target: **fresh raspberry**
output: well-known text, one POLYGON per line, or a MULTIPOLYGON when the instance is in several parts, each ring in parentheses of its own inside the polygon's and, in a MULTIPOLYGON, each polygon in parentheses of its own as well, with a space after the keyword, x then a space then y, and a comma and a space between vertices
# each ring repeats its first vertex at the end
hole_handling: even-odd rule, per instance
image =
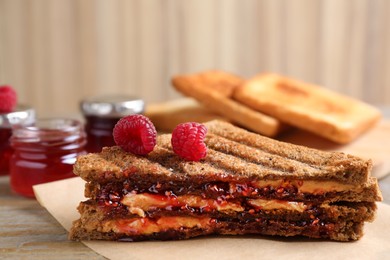
POLYGON ((124 150, 131 153, 139 155, 146 155, 153 150, 156 144, 156 140, 157 134, 156 130, 152 122, 146 117, 142 115, 130 115, 120 119, 115 126, 113 130, 113 135, 115 143, 119 146, 124 150))
POLYGON ((2 85, 4 86, 0 86, 0 113, 5 113, 13 111, 17 103, 17 95, 15 90, 11 87, 7 85, 2 85))
POLYGON ((204 142, 205 137, 207 132, 207 128, 203 125, 195 122, 188 122, 177 125, 172 134, 171 144, 175 153, 181 157, 187 160, 194 161, 198 161, 206 156, 207 148, 204 142))

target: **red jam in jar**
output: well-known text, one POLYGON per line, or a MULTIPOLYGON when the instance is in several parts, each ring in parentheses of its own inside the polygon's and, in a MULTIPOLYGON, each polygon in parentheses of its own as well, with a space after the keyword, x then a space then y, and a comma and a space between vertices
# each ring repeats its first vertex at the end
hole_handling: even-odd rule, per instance
POLYGON ((10 164, 10 177, 12 190, 22 195, 29 197, 34 197, 32 186, 37 184, 44 183, 76 176, 73 173, 73 165, 76 161, 76 157, 85 153, 86 135, 82 123, 76 120, 75 119, 45 119, 37 120, 33 125, 16 127, 12 131, 11 144, 14 150, 10 164))
POLYGON ((13 112, 5 113, 0 113, 0 175, 5 175, 9 173, 9 162, 11 157, 13 153, 13 150, 10 144, 10 138, 12 134, 12 127, 16 125, 27 125, 32 123, 35 119, 35 114, 34 110, 27 106, 19 105, 13 112))
POLYGON ((87 143, 86 150, 89 152, 101 152, 102 147, 115 145, 115 143, 112 134, 113 128, 120 118, 132 114, 141 114, 144 110, 144 100, 132 97, 126 97, 114 96, 112 97, 97 97, 86 99, 81 102, 81 110, 86 120, 86 124, 85 127, 87 135, 87 143))

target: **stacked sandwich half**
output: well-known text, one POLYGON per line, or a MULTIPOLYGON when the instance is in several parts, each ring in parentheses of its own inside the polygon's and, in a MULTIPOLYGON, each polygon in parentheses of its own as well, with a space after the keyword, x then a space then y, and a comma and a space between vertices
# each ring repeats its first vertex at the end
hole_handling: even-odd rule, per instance
POLYGON ((128 153, 117 147, 106 147, 98 154, 90 154, 80 157, 73 170, 87 182, 85 194, 89 199, 79 204, 80 219, 75 221, 69 237, 75 240, 103 239, 131 241, 184 239, 197 236, 213 234, 253 234, 287 236, 303 236, 344 241, 357 240, 363 235, 363 223, 374 219, 376 208, 375 202, 381 200, 376 179, 370 176, 371 162, 349 155, 333 152, 325 152, 280 142, 258 135, 220 121, 213 121, 205 124, 208 130, 205 142, 208 148, 207 157, 198 162, 185 161, 173 153, 169 135, 159 135, 156 148, 148 156, 138 156, 128 153))

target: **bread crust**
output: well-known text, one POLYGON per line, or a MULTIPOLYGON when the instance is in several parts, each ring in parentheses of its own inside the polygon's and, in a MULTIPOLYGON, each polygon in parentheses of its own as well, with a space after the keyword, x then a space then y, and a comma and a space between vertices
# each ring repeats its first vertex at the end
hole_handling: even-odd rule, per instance
POLYGON ((256 110, 270 115, 286 123, 311 132, 335 142, 343 144, 351 142, 378 122, 381 116, 379 110, 369 105, 362 102, 321 87, 279 75, 270 73, 264 73, 253 78, 247 81, 235 90, 233 97, 240 102, 256 110))

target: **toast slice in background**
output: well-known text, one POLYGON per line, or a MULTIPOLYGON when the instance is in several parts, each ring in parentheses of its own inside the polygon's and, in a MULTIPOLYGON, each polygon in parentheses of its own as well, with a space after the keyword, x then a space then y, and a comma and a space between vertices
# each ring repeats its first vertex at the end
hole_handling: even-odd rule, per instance
POLYGON ((203 86, 208 89, 218 92, 221 95, 228 98, 232 97, 235 89, 244 82, 244 79, 240 77, 233 74, 218 70, 210 70, 202 72, 193 75, 192 80, 199 86, 203 86))
POLYGON ((172 83, 176 90, 187 96, 195 98, 198 101, 213 112, 218 114, 226 118, 230 121, 246 128, 250 130, 270 137, 275 136, 287 127, 277 119, 257 111, 230 98, 235 89, 241 85, 244 81, 243 79, 222 71, 206 71, 201 73, 189 75, 180 75, 172 77, 172 83))
POLYGON ((242 85, 235 89, 234 98, 240 102, 256 110, 270 115, 290 125, 309 131, 333 141, 337 143, 345 144, 350 142, 366 131, 377 123, 381 116, 379 111, 375 108, 358 100, 348 97, 342 95, 321 87, 275 74, 263 74, 246 81, 242 85))
POLYGON ((182 98, 178 99, 172 100, 166 102, 151 104, 146 107, 145 115, 151 120, 156 128, 161 131, 171 132, 178 124, 191 121, 201 123, 217 119, 227 121, 227 119, 211 111, 192 98, 182 98))

